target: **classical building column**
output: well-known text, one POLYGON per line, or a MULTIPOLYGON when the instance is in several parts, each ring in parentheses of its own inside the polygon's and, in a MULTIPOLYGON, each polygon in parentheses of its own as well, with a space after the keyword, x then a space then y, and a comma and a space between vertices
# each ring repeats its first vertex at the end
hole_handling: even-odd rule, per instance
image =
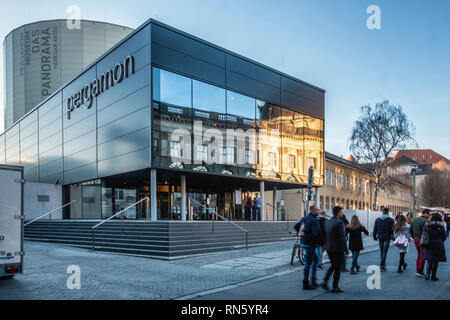
POLYGON ((151 169, 150 180, 150 189, 151 195, 150 199, 151 205, 151 220, 153 221, 157 221, 157 173, 156 169, 151 169))
POLYGON ((261 217, 261 221, 265 221, 265 200, 264 195, 265 189, 265 185, 264 181, 260 181, 260 191, 261 211, 260 213, 261 217))
POLYGON ((278 221, 277 198, 277 187, 275 184, 273 187, 273 219, 274 221, 278 221))
POLYGON ((320 200, 319 187, 316 187, 315 190, 315 206, 320 209, 320 200))
POLYGON ((181 220, 185 221, 186 219, 187 214, 186 209, 186 199, 187 201, 186 194, 186 177, 187 176, 183 175, 181 177, 181 220))

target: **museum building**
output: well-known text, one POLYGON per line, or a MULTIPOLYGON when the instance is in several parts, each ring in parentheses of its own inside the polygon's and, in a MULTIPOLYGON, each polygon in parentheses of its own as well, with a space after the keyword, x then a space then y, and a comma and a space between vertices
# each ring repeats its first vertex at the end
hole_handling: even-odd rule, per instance
MULTIPOLYGON (((26 181, 62 186, 62 203, 77 202, 77 206, 64 210, 63 219, 104 219, 129 206, 134 207, 127 211, 127 219, 168 220, 206 220, 205 206, 232 220, 242 219, 243 198, 246 192, 260 192, 264 204, 264 191, 272 191, 275 199, 278 190, 306 188, 308 179, 308 167, 314 167, 314 187, 324 185, 324 90, 157 21, 150 19, 128 35, 84 69, 75 77, 26 114, 0 135, 0 164, 24 166, 26 181)), ((273 220, 263 208, 262 220, 273 220)))

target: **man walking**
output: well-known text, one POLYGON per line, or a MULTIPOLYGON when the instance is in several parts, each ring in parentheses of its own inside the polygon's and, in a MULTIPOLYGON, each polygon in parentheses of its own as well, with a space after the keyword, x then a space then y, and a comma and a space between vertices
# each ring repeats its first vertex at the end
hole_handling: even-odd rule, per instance
POLYGON ((341 271, 341 267, 343 263, 344 256, 348 256, 348 252, 344 228, 344 223, 341 218, 343 213, 341 207, 337 206, 333 208, 333 217, 325 222, 326 240, 326 250, 332 265, 327 270, 322 287, 322 288, 329 292, 328 281, 333 272, 333 287, 331 291, 333 293, 343 292, 343 290, 339 288, 339 283, 341 271))
POLYGON ((393 226, 395 222, 394 219, 389 216, 389 208, 385 207, 381 216, 376 219, 373 231, 373 237, 375 241, 379 241, 380 253, 381 262, 380 263, 380 267, 381 271, 386 271, 386 260, 387 254, 389 249, 390 241, 393 237, 393 226))
POLYGON ((423 231, 423 229, 430 216, 430 210, 425 208, 422 212, 422 215, 414 219, 411 224, 410 231, 411 236, 414 240, 414 243, 417 251, 416 268, 416 275, 421 277, 425 277, 424 270, 425 261, 424 258, 424 248, 420 246, 420 241, 423 231))
POLYGON ((304 234, 301 240, 301 246, 303 251, 304 249, 305 256, 303 287, 304 290, 309 290, 316 289, 317 285, 317 280, 316 276, 318 261, 318 256, 316 252, 316 248, 318 244, 319 240, 320 227, 319 222, 318 216, 321 211, 314 205, 310 207, 310 212, 307 216, 303 218, 297 223, 296 230, 304 230, 304 234), (312 277, 311 285, 309 279, 310 273, 312 277))

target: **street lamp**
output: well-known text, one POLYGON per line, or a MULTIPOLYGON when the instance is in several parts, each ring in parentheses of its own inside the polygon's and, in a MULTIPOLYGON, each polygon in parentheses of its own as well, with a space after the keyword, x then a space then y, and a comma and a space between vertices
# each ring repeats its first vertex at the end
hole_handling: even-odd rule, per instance
POLYGON ((416 215, 416 173, 419 166, 417 165, 419 164, 410 164, 411 172, 411 173, 413 176, 413 216, 415 219, 416 215))

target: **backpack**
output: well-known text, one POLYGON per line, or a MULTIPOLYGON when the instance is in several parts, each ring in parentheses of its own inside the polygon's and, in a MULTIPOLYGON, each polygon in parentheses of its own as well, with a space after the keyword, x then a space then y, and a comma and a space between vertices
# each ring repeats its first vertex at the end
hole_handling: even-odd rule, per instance
POLYGON ((394 242, 394 245, 398 247, 400 249, 406 249, 408 247, 409 243, 407 237, 403 234, 402 233, 398 235, 394 242))

